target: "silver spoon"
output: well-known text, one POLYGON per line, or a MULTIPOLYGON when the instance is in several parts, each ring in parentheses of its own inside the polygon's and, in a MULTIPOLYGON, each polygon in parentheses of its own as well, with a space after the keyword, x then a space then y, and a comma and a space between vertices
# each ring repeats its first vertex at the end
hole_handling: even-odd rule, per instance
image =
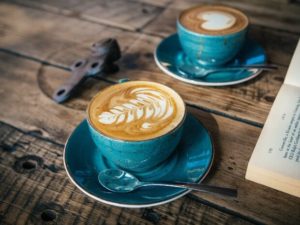
POLYGON ((163 186, 170 187, 183 188, 215 194, 230 197, 237 197, 237 190, 230 188, 219 187, 208 185, 193 183, 176 182, 172 183, 145 182, 139 181, 136 177, 129 173, 125 171, 117 169, 109 169, 101 171, 98 175, 98 179, 101 185, 105 188, 113 192, 118 192, 125 193, 133 191, 138 188, 148 186, 163 186))
POLYGON ((214 68, 205 68, 199 67, 197 66, 193 67, 186 65, 182 65, 178 67, 179 70, 184 73, 188 75, 194 76, 196 78, 202 78, 207 76, 213 73, 227 71, 239 71, 255 69, 268 70, 275 70, 279 68, 275 65, 271 64, 254 64, 252 65, 237 66, 214 68))

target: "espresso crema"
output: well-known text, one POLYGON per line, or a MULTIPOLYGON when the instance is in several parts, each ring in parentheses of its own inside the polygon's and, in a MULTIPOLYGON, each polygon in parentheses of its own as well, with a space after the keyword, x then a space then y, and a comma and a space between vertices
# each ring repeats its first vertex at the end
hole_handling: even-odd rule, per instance
POLYGON ((132 81, 116 85, 115 85, 105 89, 93 98, 88 108, 88 114, 90 122, 94 128, 105 135, 116 139, 137 141, 150 139, 161 136, 172 130, 180 124, 185 115, 185 106, 183 101, 177 93, 171 89, 158 83, 142 81, 132 81))
POLYGON ((217 35, 224 35, 237 32, 244 29, 248 24, 248 19, 246 15, 239 11, 235 9, 229 7, 221 6, 211 6, 197 6, 183 11, 179 18, 179 22, 187 29, 200 34, 217 35))

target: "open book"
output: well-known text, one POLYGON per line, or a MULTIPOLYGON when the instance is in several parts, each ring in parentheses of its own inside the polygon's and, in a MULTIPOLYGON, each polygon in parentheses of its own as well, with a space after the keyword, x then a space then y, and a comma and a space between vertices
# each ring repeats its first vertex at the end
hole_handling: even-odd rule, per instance
POLYGON ((290 194, 295 196, 300 197, 300 39, 291 62, 284 82, 274 102, 262 131, 249 162, 246 174, 246 179, 250 180, 290 194))

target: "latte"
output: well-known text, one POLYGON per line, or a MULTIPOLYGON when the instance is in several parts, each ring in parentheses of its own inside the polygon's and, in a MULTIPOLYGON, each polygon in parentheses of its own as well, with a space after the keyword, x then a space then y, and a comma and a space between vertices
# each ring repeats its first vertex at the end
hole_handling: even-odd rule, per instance
POLYGON ((185 115, 185 104, 179 95, 171 89, 163 85, 157 83, 144 81, 132 81, 115 85, 107 88, 95 96, 90 103, 88 109, 88 115, 90 123, 97 131, 109 137, 124 140, 137 141, 150 139, 161 136, 169 132, 178 126, 182 122, 185 115))
POLYGON ((179 17, 179 20, 182 25, 189 30, 200 34, 213 35, 224 35, 234 33, 244 29, 248 24, 248 20, 247 16, 238 10, 229 7, 223 6, 212 6, 208 5, 206 6, 197 6, 183 11, 179 17))

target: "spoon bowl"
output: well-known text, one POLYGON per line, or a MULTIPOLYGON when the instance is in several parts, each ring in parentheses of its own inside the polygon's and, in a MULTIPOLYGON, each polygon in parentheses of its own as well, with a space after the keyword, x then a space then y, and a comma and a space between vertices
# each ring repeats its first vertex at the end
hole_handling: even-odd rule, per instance
POLYGON ((98 179, 101 185, 105 188, 113 192, 124 192, 122 193, 130 192, 136 189, 140 184, 140 182, 136 177, 129 173, 122 170, 114 169, 108 169, 100 172, 98 176, 98 179))

